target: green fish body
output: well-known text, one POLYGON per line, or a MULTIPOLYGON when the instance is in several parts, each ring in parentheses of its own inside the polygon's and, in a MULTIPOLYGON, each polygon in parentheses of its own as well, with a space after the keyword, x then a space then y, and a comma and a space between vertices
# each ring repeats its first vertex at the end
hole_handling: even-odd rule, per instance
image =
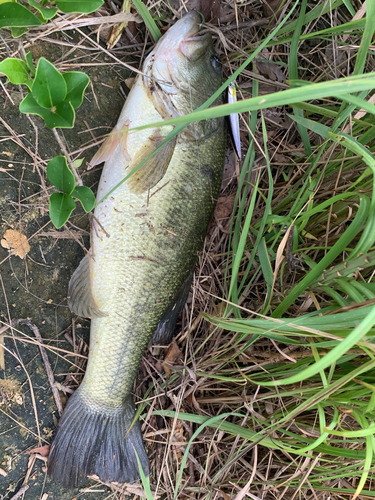
MULTIPOLYGON (((49 474, 67 487, 77 486, 89 475, 96 474, 104 482, 133 482, 140 477, 136 451, 145 475, 149 475, 149 465, 138 422, 134 422, 135 409, 131 393, 141 357, 150 339, 160 343, 169 342, 178 316, 187 296, 195 263, 203 244, 219 191, 224 163, 225 131, 223 117, 192 124, 159 151, 96 207, 89 254, 85 257, 71 279, 69 306, 78 315, 91 318, 90 351, 86 374, 80 387, 69 400, 51 447, 48 463, 49 474)), ((221 85, 221 68, 215 56, 210 35, 198 36, 200 17, 197 12, 191 12, 176 23, 161 39, 144 63, 143 74, 137 77, 113 132, 94 159, 94 164, 106 160, 98 189, 97 200, 101 200, 142 161, 148 158, 172 128, 162 127, 133 131, 129 129, 188 113, 201 106, 221 85)))

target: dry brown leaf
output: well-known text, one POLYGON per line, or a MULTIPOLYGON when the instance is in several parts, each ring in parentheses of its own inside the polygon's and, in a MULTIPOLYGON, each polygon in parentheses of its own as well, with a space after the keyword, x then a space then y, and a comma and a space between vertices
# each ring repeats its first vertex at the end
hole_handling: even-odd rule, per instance
POLYGON ((282 2, 282 0, 267 0, 269 1, 263 3, 262 5, 263 7, 263 11, 266 17, 272 17, 276 14, 277 14, 281 6, 282 2))
POLYGON ((222 496, 223 500, 231 500, 229 495, 227 495, 224 491, 220 490, 219 491, 219 492, 222 496))
MULTIPOLYGON (((183 457, 183 452, 184 454, 187 439, 185 437, 185 431, 183 426, 181 420, 177 419, 172 438, 173 445, 175 446, 175 450, 177 459, 179 464, 180 464, 183 457)), ((186 468, 187 464, 185 464, 186 468)))
POLYGON ((215 212, 215 218, 219 220, 221 220, 225 219, 231 215, 233 211, 234 203, 235 199, 235 195, 228 195, 230 196, 225 196, 219 197, 216 207, 215 212))
POLYGON ((171 375, 172 371, 171 372, 170 366, 173 366, 174 364, 182 355, 181 351, 176 341, 174 339, 169 347, 164 360, 162 364, 162 366, 166 374, 166 378, 169 379, 171 375))
POLYGON ((3 238, 0 242, 2 247, 11 250, 11 253, 18 256, 23 259, 24 259, 26 255, 30 250, 30 246, 25 235, 16 230, 8 229, 5 233, 3 238))
POLYGON ((31 454, 36 453, 34 454, 39 454, 44 457, 48 457, 50 449, 50 445, 43 445, 45 446, 35 448, 31 450, 24 452, 27 454, 31 454))
POLYGON ((284 83, 286 79, 284 74, 280 67, 273 63, 257 61, 256 63, 258 71, 263 75, 268 77, 271 81, 276 81, 282 83, 284 83))
POLYGON ((291 164, 290 163, 290 158, 287 156, 282 154, 276 153, 273 156, 273 158, 274 162, 279 163, 291 164))
POLYGON ((6 477, 7 475, 7 474, 1 467, 0 469, 0 475, 6 477))

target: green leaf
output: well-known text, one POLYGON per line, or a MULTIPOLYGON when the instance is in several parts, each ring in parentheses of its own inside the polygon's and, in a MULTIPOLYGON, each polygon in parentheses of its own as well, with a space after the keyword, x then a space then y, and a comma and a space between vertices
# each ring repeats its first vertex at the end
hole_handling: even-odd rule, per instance
POLYGON ((36 71, 35 70, 34 64, 33 64, 31 52, 27 52, 25 56, 26 62, 28 69, 32 75, 35 75, 36 71))
POLYGON ((34 83, 32 87, 32 95, 37 103, 44 108, 51 108, 58 105, 64 100, 67 93, 67 86, 61 73, 49 61, 42 57, 38 62, 34 83))
POLYGON ((103 4, 103 0, 80 0, 78 3, 77 0, 57 0, 56 3, 60 10, 66 13, 84 13, 88 14, 93 12, 97 10, 103 4))
POLYGON ((78 169, 82 164, 84 160, 84 158, 80 158, 80 159, 73 160, 75 161, 73 163, 75 168, 78 169))
POLYGON ((139 458, 136 450, 134 446, 133 447, 134 453, 135 453, 138 464, 141 480, 144 490, 146 494, 146 499, 149 500, 154 500, 154 497, 151 490, 150 483, 150 479, 147 475, 147 478, 144 472, 139 458))
POLYGON ((85 73, 81 72, 74 72, 67 72, 62 75, 66 83, 67 87, 67 94, 65 98, 66 101, 70 101, 74 108, 78 108, 82 104, 84 92, 88 85, 90 81, 89 77, 85 73))
POLYGON ((55 157, 51 159, 47 166, 47 176, 51 183, 66 194, 71 195, 75 187, 75 179, 73 174, 68 166, 67 161, 65 156, 60 155, 55 157))
POLYGON ((57 8, 47 8, 43 7, 34 0, 28 0, 29 5, 33 7, 39 11, 45 21, 52 19, 56 14, 58 10, 57 8))
POLYGON ((95 196, 93 192, 89 187, 85 186, 78 186, 72 191, 71 196, 78 199, 81 203, 84 209, 87 213, 91 211, 94 208, 95 204, 95 196))
POLYGON ((299 124, 322 136, 323 138, 328 139, 328 134, 331 130, 330 128, 320 123, 313 120, 307 119, 303 117, 297 115, 293 116, 288 114, 288 117, 295 121, 299 124))
POLYGON ((25 84, 29 86, 30 83, 28 77, 28 69, 26 63, 20 59, 14 58, 5 58, 0 64, 0 72, 7 76, 10 82, 14 84, 25 84))
POLYGON ((38 105, 31 93, 24 98, 19 107, 20 111, 27 114, 35 114, 43 118, 46 124, 49 128, 53 128, 57 127, 62 128, 74 128, 75 112, 70 102, 64 101, 57 106, 53 111, 49 110, 38 105))
POLYGON ((40 20, 25 7, 17 3, 10 2, 6 3, 0 4, 0 28, 7 27, 23 27, 38 26, 42 24, 40 20))
POLYGON ((312 365, 300 371, 295 375, 279 380, 271 382, 262 382, 261 385, 268 386, 274 386, 290 384, 294 384, 307 379, 319 370, 323 370, 331 365, 334 360, 337 360, 363 338, 373 326, 375 321, 375 309, 372 309, 366 317, 361 322, 357 327, 353 329, 349 335, 344 339, 326 355, 312 365))
POLYGON ((60 193, 55 193, 51 195, 49 209, 50 217, 53 223, 57 229, 61 228, 67 221, 75 207, 75 202, 72 197, 66 194, 60 193))
POLYGON ((27 28, 17 27, 12 27, 11 29, 11 33, 13 38, 17 38, 21 36, 25 33, 29 31, 28 30, 27 28))

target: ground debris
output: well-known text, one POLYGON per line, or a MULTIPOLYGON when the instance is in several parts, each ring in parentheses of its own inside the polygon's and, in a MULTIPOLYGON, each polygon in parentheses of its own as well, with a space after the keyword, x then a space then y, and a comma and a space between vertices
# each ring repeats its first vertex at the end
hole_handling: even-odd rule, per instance
POLYGON ((182 353, 176 341, 174 340, 173 340, 169 347, 164 360, 162 364, 162 366, 166 374, 166 378, 169 379, 172 373, 171 366, 173 366, 177 360, 181 358, 182 357, 182 353))
POLYGON ((18 256, 23 259, 25 258, 27 254, 30 250, 30 246, 25 235, 16 230, 8 229, 5 233, 3 238, 0 243, 2 247, 11 250, 11 253, 18 256))

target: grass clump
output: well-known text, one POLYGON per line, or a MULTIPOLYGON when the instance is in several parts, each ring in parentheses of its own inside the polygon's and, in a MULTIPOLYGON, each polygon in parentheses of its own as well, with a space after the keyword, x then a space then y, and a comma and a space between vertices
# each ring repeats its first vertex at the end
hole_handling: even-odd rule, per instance
POLYGON ((228 55, 228 73, 236 74, 242 101, 179 118, 178 124, 237 111, 252 113, 242 115, 243 144, 250 133, 244 161, 236 170, 236 181, 225 190, 222 196, 234 196, 234 211, 224 234, 212 231, 202 263, 195 299, 211 327, 201 323, 191 339, 188 367, 196 369, 195 388, 188 399, 173 410, 160 410, 153 413, 186 422, 193 430, 174 480, 174 497, 194 495, 200 498, 313 498, 372 498, 375 415, 375 367, 374 348, 375 302, 374 265, 375 261, 374 144, 375 117, 371 86, 363 88, 375 76, 371 44, 374 28, 375 5, 368 2, 366 15, 350 20, 357 10, 350 3, 334 3, 329 16, 327 4, 320 3, 312 9, 304 1, 286 6, 282 14, 277 14, 277 32, 264 30, 257 40, 228 55), (204 474, 195 470, 194 486, 183 467, 192 451, 204 450, 204 474), (250 96, 246 65, 252 62, 252 75, 256 76, 261 55, 276 84, 273 89, 271 79, 252 80, 250 96), (288 67, 289 90, 279 90, 278 69, 288 67), (249 56, 265 40, 263 51, 249 56), (356 50, 347 52, 348 43, 356 44, 356 50), (332 16, 339 21, 327 28, 332 16), (290 19, 279 25, 295 7, 290 19))

